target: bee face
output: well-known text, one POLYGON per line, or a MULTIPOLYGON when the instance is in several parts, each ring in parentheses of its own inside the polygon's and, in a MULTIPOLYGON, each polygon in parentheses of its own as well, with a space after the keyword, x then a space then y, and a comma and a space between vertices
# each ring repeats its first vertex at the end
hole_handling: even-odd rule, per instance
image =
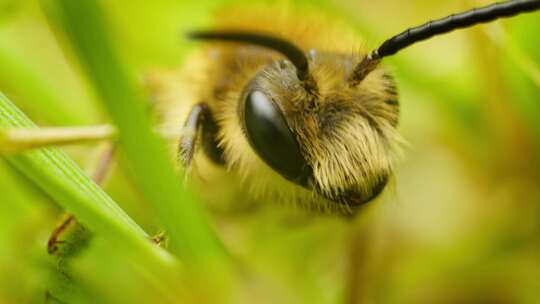
POLYGON ((370 201, 383 190, 391 174, 396 152, 396 140, 398 136, 395 128, 398 122, 399 110, 394 82, 383 70, 375 70, 359 85, 352 85, 350 81, 352 70, 360 60, 359 56, 310 52, 309 62, 312 78, 304 81, 298 79, 294 66, 287 61, 278 61, 261 70, 244 90, 238 110, 240 122, 250 145, 263 161, 283 177, 332 201, 353 206, 370 201))

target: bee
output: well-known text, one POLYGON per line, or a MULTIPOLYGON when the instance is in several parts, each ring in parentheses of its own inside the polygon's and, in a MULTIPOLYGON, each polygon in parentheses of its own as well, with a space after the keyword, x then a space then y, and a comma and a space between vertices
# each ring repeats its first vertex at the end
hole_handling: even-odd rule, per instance
POLYGON ((193 93, 176 96, 177 108, 182 111, 171 111, 171 104, 166 105, 168 120, 184 127, 177 149, 180 162, 187 168, 204 163, 202 167, 228 172, 256 200, 268 200, 293 203, 310 209, 350 214, 382 193, 392 176, 403 141, 397 131, 400 108, 396 82, 380 63, 384 59, 417 42, 461 28, 540 9, 540 0, 520 0, 499 3, 453 15, 409 29, 385 41, 373 51, 367 52, 361 48, 361 43, 351 31, 325 21, 319 16, 310 17, 264 10, 258 13, 238 11, 224 13, 217 18, 218 22, 211 30, 190 32, 188 38, 209 43, 206 49, 188 61, 197 63, 187 69, 187 75, 204 75, 190 84, 193 93))

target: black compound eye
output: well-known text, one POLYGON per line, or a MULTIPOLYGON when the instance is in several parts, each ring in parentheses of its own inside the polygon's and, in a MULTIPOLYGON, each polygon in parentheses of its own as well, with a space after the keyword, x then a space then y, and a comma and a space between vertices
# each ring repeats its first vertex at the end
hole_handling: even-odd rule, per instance
POLYGON ((308 182, 312 175, 312 171, 303 157, 297 141, 288 126, 282 113, 276 104, 263 93, 259 91, 255 90, 249 93, 246 98, 245 105, 244 120, 247 136, 251 146, 262 159, 272 168, 287 179, 305 187, 309 187, 308 182))

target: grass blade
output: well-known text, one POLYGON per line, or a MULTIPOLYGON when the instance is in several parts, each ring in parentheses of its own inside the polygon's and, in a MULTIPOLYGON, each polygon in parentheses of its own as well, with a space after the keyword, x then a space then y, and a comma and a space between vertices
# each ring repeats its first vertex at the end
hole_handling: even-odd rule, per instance
MULTIPOLYGON (((39 187, 67 211, 75 215, 80 222, 94 232, 107 239, 127 252, 139 263, 152 265, 158 272, 160 276, 164 276, 176 267, 175 259, 165 251, 151 244, 146 233, 97 185, 64 153, 58 148, 48 148, 10 156, 4 156, 6 161, 39 187)), ((0 129, 11 128, 37 128, 34 124, 12 103, 0 92, 0 129)))
POLYGON ((196 201, 190 191, 181 187, 181 181, 175 173, 163 141, 152 130, 152 125, 148 114, 145 100, 126 71, 114 49, 105 24, 105 17, 97 1, 91 0, 72 1, 68 0, 51 1, 54 13, 48 16, 59 16, 61 31, 66 33, 75 53, 87 75, 93 83, 101 100, 104 104, 118 130, 120 146, 136 176, 138 185, 148 201, 154 205, 162 223, 168 232, 170 250, 181 257, 188 265, 204 266, 222 264, 225 260, 226 255, 222 245, 211 228, 207 215, 201 204, 196 201))

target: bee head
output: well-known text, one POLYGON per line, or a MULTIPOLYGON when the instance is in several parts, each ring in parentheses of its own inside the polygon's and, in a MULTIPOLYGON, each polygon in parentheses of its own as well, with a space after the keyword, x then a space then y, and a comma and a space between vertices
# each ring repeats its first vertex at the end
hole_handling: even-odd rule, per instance
POLYGON ((234 32, 194 32, 189 36, 196 39, 242 42, 270 48, 285 55, 286 59, 273 62, 258 72, 244 89, 238 104, 239 122, 252 149, 271 168, 289 181, 308 189, 331 201, 356 207, 373 199, 384 189, 391 175, 399 137, 395 128, 398 121, 399 109, 394 81, 378 67, 379 58, 368 55, 348 55, 310 51, 308 55, 291 43, 279 38, 261 33, 234 32))
POLYGON ((280 38, 258 33, 242 32, 198 32, 190 34, 190 38, 248 43, 269 48, 281 53, 288 59, 268 66, 257 74, 242 94, 238 112, 245 134, 252 148, 266 164, 288 180, 314 191, 330 200, 351 205, 357 205, 370 201, 382 191, 391 175, 399 138, 395 128, 398 122, 399 108, 394 82, 379 66, 380 61, 420 41, 461 28, 540 9, 540 1, 507 1, 449 16, 404 31, 386 40, 376 49, 364 56, 353 56, 311 53, 309 57, 293 44, 280 38))
POLYGON ((268 66, 259 72, 245 89, 239 107, 239 117, 250 145, 263 161, 285 178, 332 201, 354 206, 368 202, 382 192, 391 176, 399 137, 395 128, 398 122, 399 108, 394 81, 381 69, 374 69, 358 84, 353 79, 354 70, 362 61, 362 56, 317 53, 313 51, 307 57, 310 72, 303 80, 298 75, 298 68, 288 60, 280 60, 268 66))

